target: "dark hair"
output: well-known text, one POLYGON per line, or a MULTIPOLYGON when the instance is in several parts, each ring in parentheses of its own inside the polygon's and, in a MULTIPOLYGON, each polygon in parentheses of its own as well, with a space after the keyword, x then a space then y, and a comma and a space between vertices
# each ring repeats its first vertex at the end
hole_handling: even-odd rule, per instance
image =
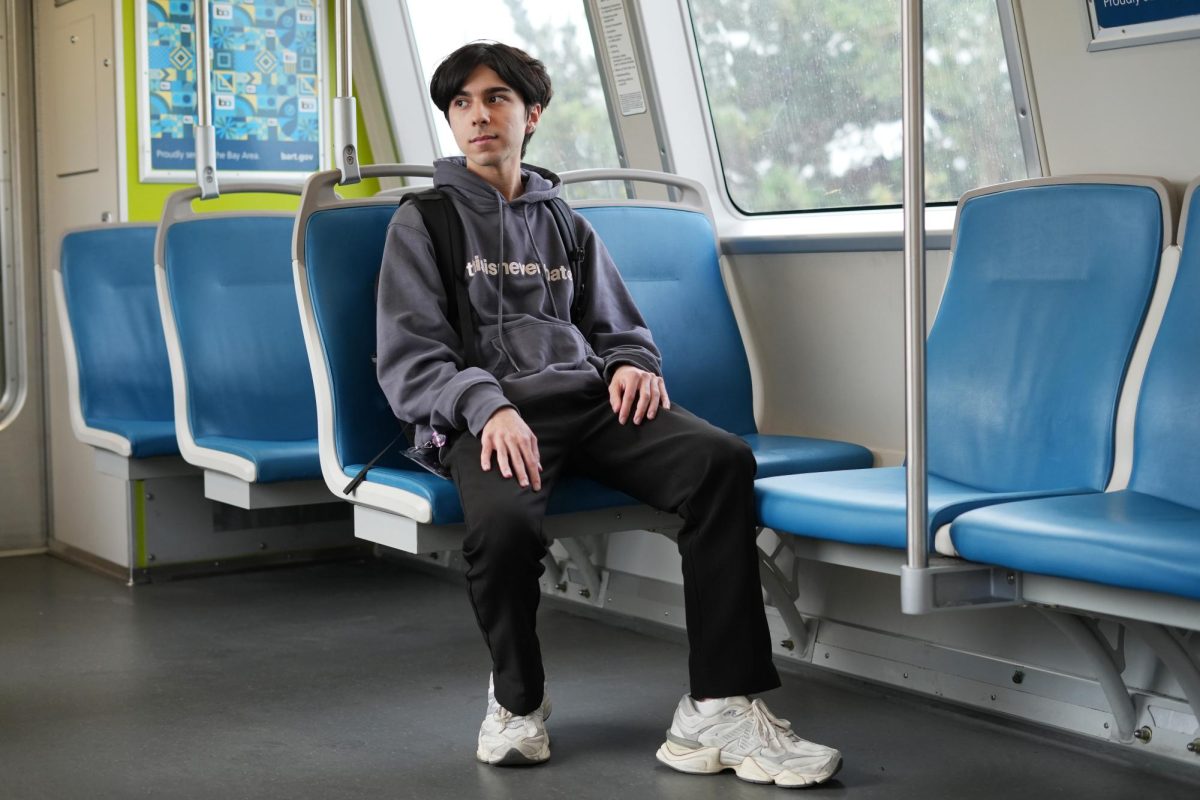
MULTIPOLYGON (((489 67, 520 95, 527 109, 535 105, 548 106, 553 94, 551 81, 543 63, 522 50, 499 42, 477 41, 464 45, 445 58, 436 69, 430 82, 430 98, 448 120, 450 104, 459 93, 472 72, 481 65, 489 67)), ((523 157, 532 132, 525 134, 521 153, 523 157)))

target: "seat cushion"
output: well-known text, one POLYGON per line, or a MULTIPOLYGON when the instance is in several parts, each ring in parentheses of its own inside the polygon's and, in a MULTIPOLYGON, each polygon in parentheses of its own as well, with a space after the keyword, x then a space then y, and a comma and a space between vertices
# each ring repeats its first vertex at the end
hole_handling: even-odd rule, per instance
POLYGON ((1129 490, 1117 492, 1042 499, 974 510, 961 516, 951 528, 951 539, 965 558, 1030 572, 1200 599, 1200 510, 1151 495, 1129 490))
MULTIPOLYGON (((433 515, 431 523, 441 525, 463 523, 463 512, 454 483, 419 468, 410 469, 372 468, 369 474, 370 482, 401 489, 423 498, 431 504, 433 515)), ((595 510, 604 508, 634 505, 638 502, 622 493, 580 476, 569 475, 563 477, 555 487, 548 505, 548 514, 557 514, 595 510)), ((354 477, 363 465, 352 465, 344 469, 348 478, 354 477)))
POLYGON ((130 442, 132 458, 140 458, 174 455, 179 455, 174 422, 170 420, 141 420, 95 418, 87 420, 90 426, 121 435, 130 442))
POLYGON ((257 482, 266 483, 293 480, 317 479, 321 477, 317 439, 293 441, 259 440, 212 436, 196 437, 197 445, 239 456, 253 462, 257 468, 257 482))
MULTIPOLYGON (((755 487, 759 522, 775 531, 858 544, 904 549, 906 545, 906 470, 902 467, 892 467, 770 477, 756 480, 755 487)), ((930 547, 933 532, 966 511, 983 506, 1057 494, 1075 494, 1087 489, 1071 488, 1043 491, 993 492, 961 484, 930 474, 928 480, 930 547)))
POLYGON ((757 477, 761 478, 801 473, 866 468, 873 464, 873 455, 868 449, 859 445, 839 441, 793 436, 751 434, 741 437, 752 447, 757 463, 757 477))
MULTIPOLYGON (((759 474, 774 475, 806 469, 830 469, 871 464, 871 452, 856 445, 840 442, 789 436, 765 436, 756 434, 743 437, 753 448, 759 467, 759 474)), ((455 524, 464 520, 454 483, 418 468, 375 467, 368 474, 369 481, 411 492, 431 502, 434 524, 455 524)), ((548 514, 579 512, 638 504, 637 500, 624 493, 578 475, 567 475, 557 484, 548 505, 548 514)), ((362 464, 347 466, 344 473, 351 478, 357 474, 362 464)))

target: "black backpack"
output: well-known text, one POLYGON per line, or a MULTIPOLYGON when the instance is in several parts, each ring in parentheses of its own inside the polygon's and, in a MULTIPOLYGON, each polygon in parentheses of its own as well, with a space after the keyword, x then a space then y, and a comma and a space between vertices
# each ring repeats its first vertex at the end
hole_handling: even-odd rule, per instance
MULTIPOLYGON (((447 319, 457 332, 464 349, 463 356, 467 367, 480 365, 476 347, 474 313, 470 305, 463 267, 466 263, 463 248, 465 233, 460 216, 449 197, 436 187, 404 194, 399 203, 415 202, 431 239, 438 268, 447 300, 447 319)), ((582 268, 586 253, 578 241, 570 209, 565 201, 557 197, 550 200, 549 205, 568 255, 574 283, 574 290, 570 314, 572 322, 577 323, 581 317, 586 283, 582 268)), ((415 424, 405 423, 401 433, 361 469, 342 492, 348 495, 353 492, 380 458, 402 438, 407 438, 418 446, 413 450, 423 450, 414 439, 415 424)), ((405 453, 424 467, 445 477, 432 454, 416 455, 405 453)), ((378 275, 374 287, 378 295, 378 275)))

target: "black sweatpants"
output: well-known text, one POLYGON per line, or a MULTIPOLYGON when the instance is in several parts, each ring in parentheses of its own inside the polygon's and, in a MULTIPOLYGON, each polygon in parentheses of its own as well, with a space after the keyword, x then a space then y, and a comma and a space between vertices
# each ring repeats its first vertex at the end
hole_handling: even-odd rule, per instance
POLYGON ((536 626, 542 559, 549 545, 541 532, 547 501, 555 483, 565 469, 591 477, 660 510, 678 514, 684 519, 678 538, 684 580, 691 694, 696 697, 723 697, 764 691, 781 685, 772 660, 757 563, 753 490, 755 459, 744 441, 707 423, 678 406, 659 411, 655 419, 621 425, 611 409, 605 384, 598 378, 595 390, 582 395, 542 397, 518 408, 537 438, 543 468, 541 491, 521 487, 516 478, 504 478, 495 464, 488 473, 480 469, 481 443, 468 432, 453 438, 445 456, 461 498, 468 532, 464 545, 470 599, 492 657, 496 699, 513 714, 527 714, 539 706, 543 695, 544 673, 536 626))

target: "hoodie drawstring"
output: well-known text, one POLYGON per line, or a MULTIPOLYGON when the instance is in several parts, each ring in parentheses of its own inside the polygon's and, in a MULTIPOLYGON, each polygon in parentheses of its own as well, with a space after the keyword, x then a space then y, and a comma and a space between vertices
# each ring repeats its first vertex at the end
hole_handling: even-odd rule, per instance
MULTIPOLYGON (((546 267, 548 263, 537 244, 537 240, 532 231, 529 219, 529 207, 527 204, 524 208, 523 218, 528 236, 536 257, 539 263, 546 267)), ((546 293, 550 300, 552 311, 555 318, 561 319, 558 310, 557 305, 552 288, 549 282, 548 269, 544 268, 541 271, 542 278, 546 293)))
POLYGON ((516 363, 511 354, 507 349, 504 340, 504 290, 505 260, 504 213, 506 204, 502 196, 497 194, 499 229, 499 277, 497 318, 498 326, 498 346, 515 370, 519 371, 520 367, 516 363))

